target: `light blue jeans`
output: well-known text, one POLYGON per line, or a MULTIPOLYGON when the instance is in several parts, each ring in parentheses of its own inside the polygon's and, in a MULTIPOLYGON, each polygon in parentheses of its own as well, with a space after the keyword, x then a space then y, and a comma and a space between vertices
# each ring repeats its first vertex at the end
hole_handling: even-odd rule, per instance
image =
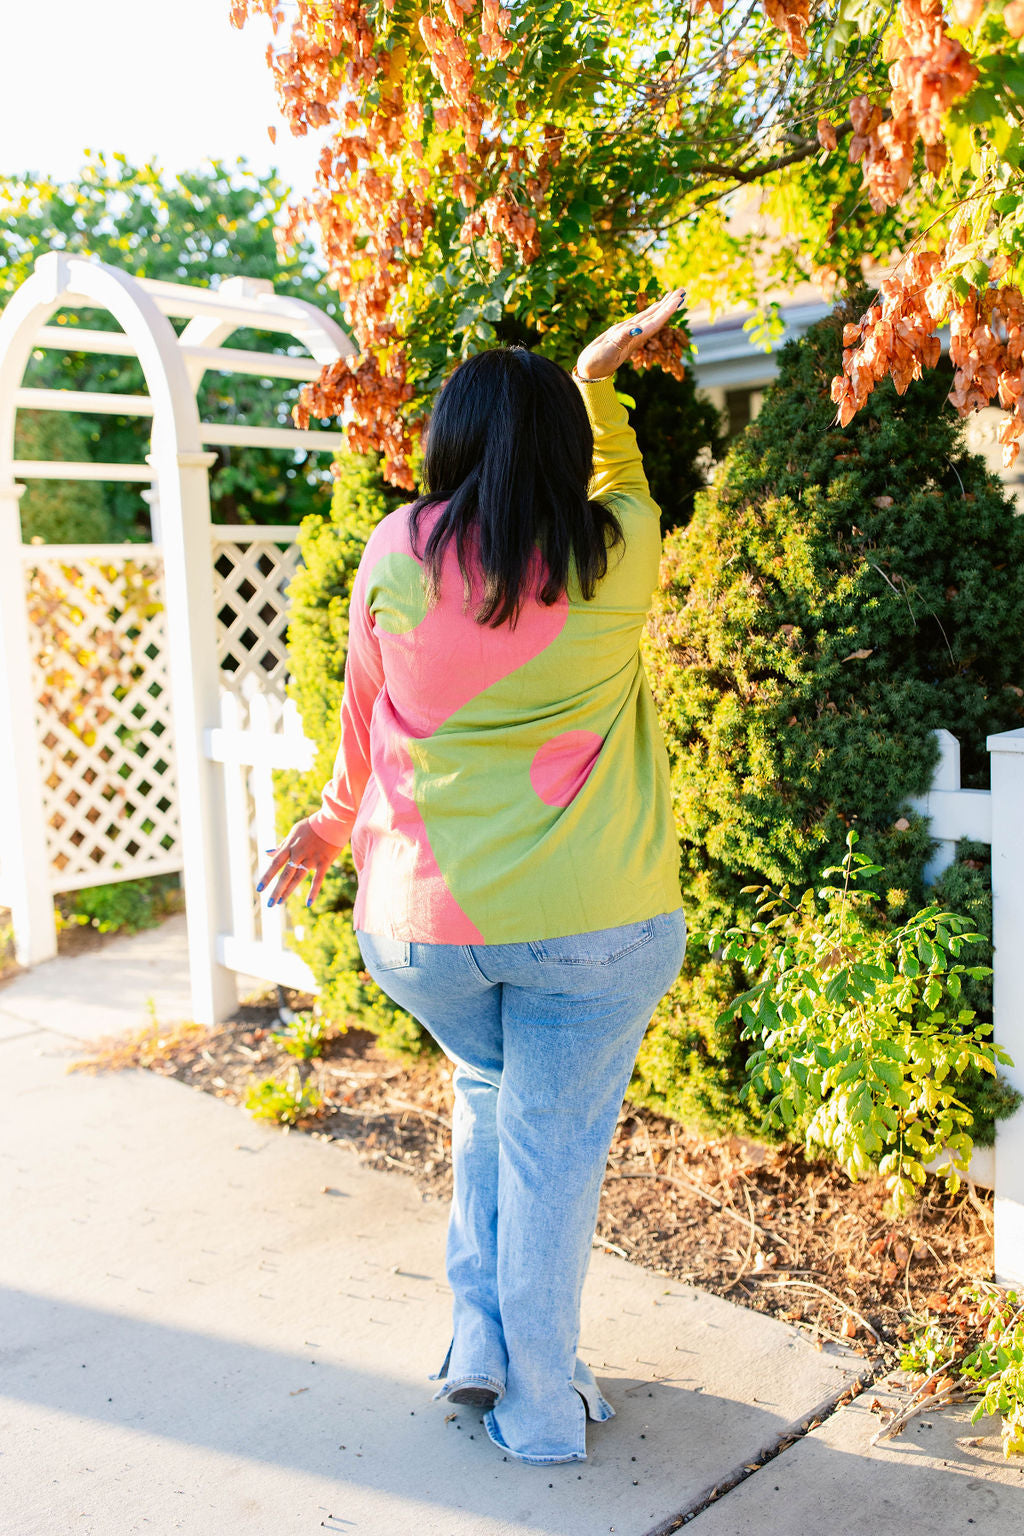
POLYGON ((679 910, 630 925, 558 939, 503 945, 415 944, 358 932, 365 967, 384 992, 425 1026, 455 1065, 452 1152, 454 1187, 445 1266, 454 1297, 452 1342, 435 1380, 443 1380, 437 1399, 466 1386, 490 1387, 497 1398, 484 1420, 490 1437, 506 1454, 524 1462, 544 1464, 585 1459, 585 1418, 603 1421, 613 1414, 588 1368, 578 1357, 581 1292, 589 1261, 608 1149, 640 1044, 654 1009, 679 973, 687 941, 683 913, 679 910))

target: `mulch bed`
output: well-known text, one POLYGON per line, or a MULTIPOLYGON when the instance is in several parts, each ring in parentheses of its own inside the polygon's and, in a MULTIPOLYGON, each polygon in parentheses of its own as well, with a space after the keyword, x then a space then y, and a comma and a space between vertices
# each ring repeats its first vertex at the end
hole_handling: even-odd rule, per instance
MULTIPOLYGON (((946 1296, 962 1282, 992 1275, 992 1194, 966 1186, 954 1197, 930 1178, 918 1205, 901 1219, 885 1214, 885 1189, 879 1181, 853 1182, 829 1163, 808 1161, 798 1150, 770 1148, 734 1137, 709 1138, 627 1103, 616 1127, 601 1203, 597 1239, 606 1249, 675 1280, 688 1281, 738 1303, 806 1328, 815 1340, 835 1339, 890 1368, 897 1358, 900 1341, 945 1309, 946 1296)), ((368 1032, 352 1030, 327 1042, 323 1057, 305 1066, 324 1094, 324 1110, 302 1128, 350 1145, 372 1167, 405 1171, 432 1199, 450 1198, 450 1068, 442 1058, 407 1065, 384 1053, 368 1032)), ((278 1024, 276 997, 244 1004, 232 1021, 205 1031, 194 1025, 150 1027, 132 1039, 106 1042, 81 1066, 90 1069, 142 1066, 240 1104, 252 1080, 287 1076, 296 1063, 271 1036, 278 1024)), ((296 1010, 307 1000, 292 997, 296 1010)))

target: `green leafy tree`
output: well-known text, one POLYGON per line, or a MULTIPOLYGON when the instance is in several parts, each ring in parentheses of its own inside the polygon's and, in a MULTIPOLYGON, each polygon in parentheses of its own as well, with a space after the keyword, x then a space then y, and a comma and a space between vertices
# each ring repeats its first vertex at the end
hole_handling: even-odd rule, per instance
MULTIPOLYGON (((841 350, 842 312, 780 352, 780 372, 756 421, 734 442, 714 487, 700 495, 689 528, 669 535, 645 655, 671 758, 685 909, 693 930, 725 929, 754 915, 744 888, 756 882, 804 890, 824 863, 838 861, 848 829, 856 827, 866 856, 886 869, 879 921, 898 921, 909 903, 922 904, 928 828, 906 805, 927 789, 937 756, 932 731, 943 726, 961 739, 965 783, 986 782, 985 735, 1023 722, 1020 635, 1024 618, 1024 528, 999 481, 963 445, 961 424, 940 398, 944 384, 936 374, 903 398, 886 382, 845 432, 834 426, 828 386, 841 350)), ((689 1122, 756 1130, 740 1100, 748 1049, 719 1013, 744 986, 733 966, 692 946, 686 965, 645 1039, 632 1096, 689 1122)))
MULTIPOLYGON (((300 241, 286 258, 280 258, 274 234, 288 189, 275 174, 258 175, 240 161, 233 167, 218 161, 171 179, 153 162, 138 166, 118 154, 88 156, 77 178, 61 182, 27 174, 0 176, 0 303, 4 303, 29 274, 38 255, 49 248, 96 257, 136 276, 213 287, 221 278, 238 275, 272 280, 278 293, 309 300, 335 318, 339 309, 310 243, 300 241)), ((327 456, 288 451, 220 447, 210 477, 214 521, 233 523, 298 523, 310 510, 326 507, 331 489, 327 456)), ((51 323, 68 329, 68 351, 49 349, 34 354, 24 380, 29 387, 144 393, 143 373, 135 360, 73 350, 74 327, 116 331, 116 322, 104 310, 59 311, 51 323)), ((201 420, 228 424, 287 426, 299 386, 282 380, 207 371, 198 394, 201 420)), ((148 421, 131 415, 83 415, 58 428, 78 438, 74 455, 109 462, 140 461, 148 448, 148 421)), ((102 487, 63 482, 62 506, 94 507, 97 494, 104 496, 112 537, 145 536, 145 509, 136 485, 105 482, 102 487)), ((279 333, 240 330, 230 340, 232 346, 302 355, 302 350, 279 333)), ((19 414, 17 457, 44 457, 28 450, 31 431, 19 414)))
MULTIPOLYGON (((63 480, 28 480, 20 501, 22 536, 25 541, 36 539, 46 542, 114 542, 130 535, 131 525, 118 527, 108 508, 102 486, 96 482, 63 480)), ((62 413, 22 410, 17 417, 16 453, 18 458, 31 461, 90 458, 90 437, 78 418, 62 413)))

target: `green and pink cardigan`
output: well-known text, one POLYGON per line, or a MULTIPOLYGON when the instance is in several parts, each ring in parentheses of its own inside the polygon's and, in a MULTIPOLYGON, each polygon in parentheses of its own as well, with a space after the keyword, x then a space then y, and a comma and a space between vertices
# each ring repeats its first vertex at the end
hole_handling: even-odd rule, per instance
POLYGON ((526 600, 515 628, 484 626, 473 619, 480 589, 467 595, 452 544, 446 552, 439 602, 428 606, 405 508, 384 517, 368 541, 353 585, 339 752, 311 827, 333 847, 350 842, 359 880, 353 925, 370 933, 418 942, 501 944, 549 938, 635 922, 680 907, 678 859, 666 751, 638 649, 659 571, 660 513, 649 492, 636 439, 610 380, 579 384, 595 434, 595 472, 589 493, 614 507, 626 544, 610 551, 608 572, 591 601, 584 601, 574 580, 554 606, 526 600))

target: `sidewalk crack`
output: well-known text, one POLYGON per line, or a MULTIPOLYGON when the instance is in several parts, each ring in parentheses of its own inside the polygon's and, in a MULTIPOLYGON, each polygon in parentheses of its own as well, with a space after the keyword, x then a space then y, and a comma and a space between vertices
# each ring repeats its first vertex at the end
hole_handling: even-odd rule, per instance
POLYGON ((701 1493, 684 1509, 646 1532, 644 1536, 669 1536, 690 1523, 700 1514, 734 1488, 767 1466, 786 1450, 820 1425, 862 1391, 875 1384, 892 1370, 893 1361, 881 1355, 795 1421, 779 1430, 774 1442, 716 1481, 713 1486, 701 1493))

